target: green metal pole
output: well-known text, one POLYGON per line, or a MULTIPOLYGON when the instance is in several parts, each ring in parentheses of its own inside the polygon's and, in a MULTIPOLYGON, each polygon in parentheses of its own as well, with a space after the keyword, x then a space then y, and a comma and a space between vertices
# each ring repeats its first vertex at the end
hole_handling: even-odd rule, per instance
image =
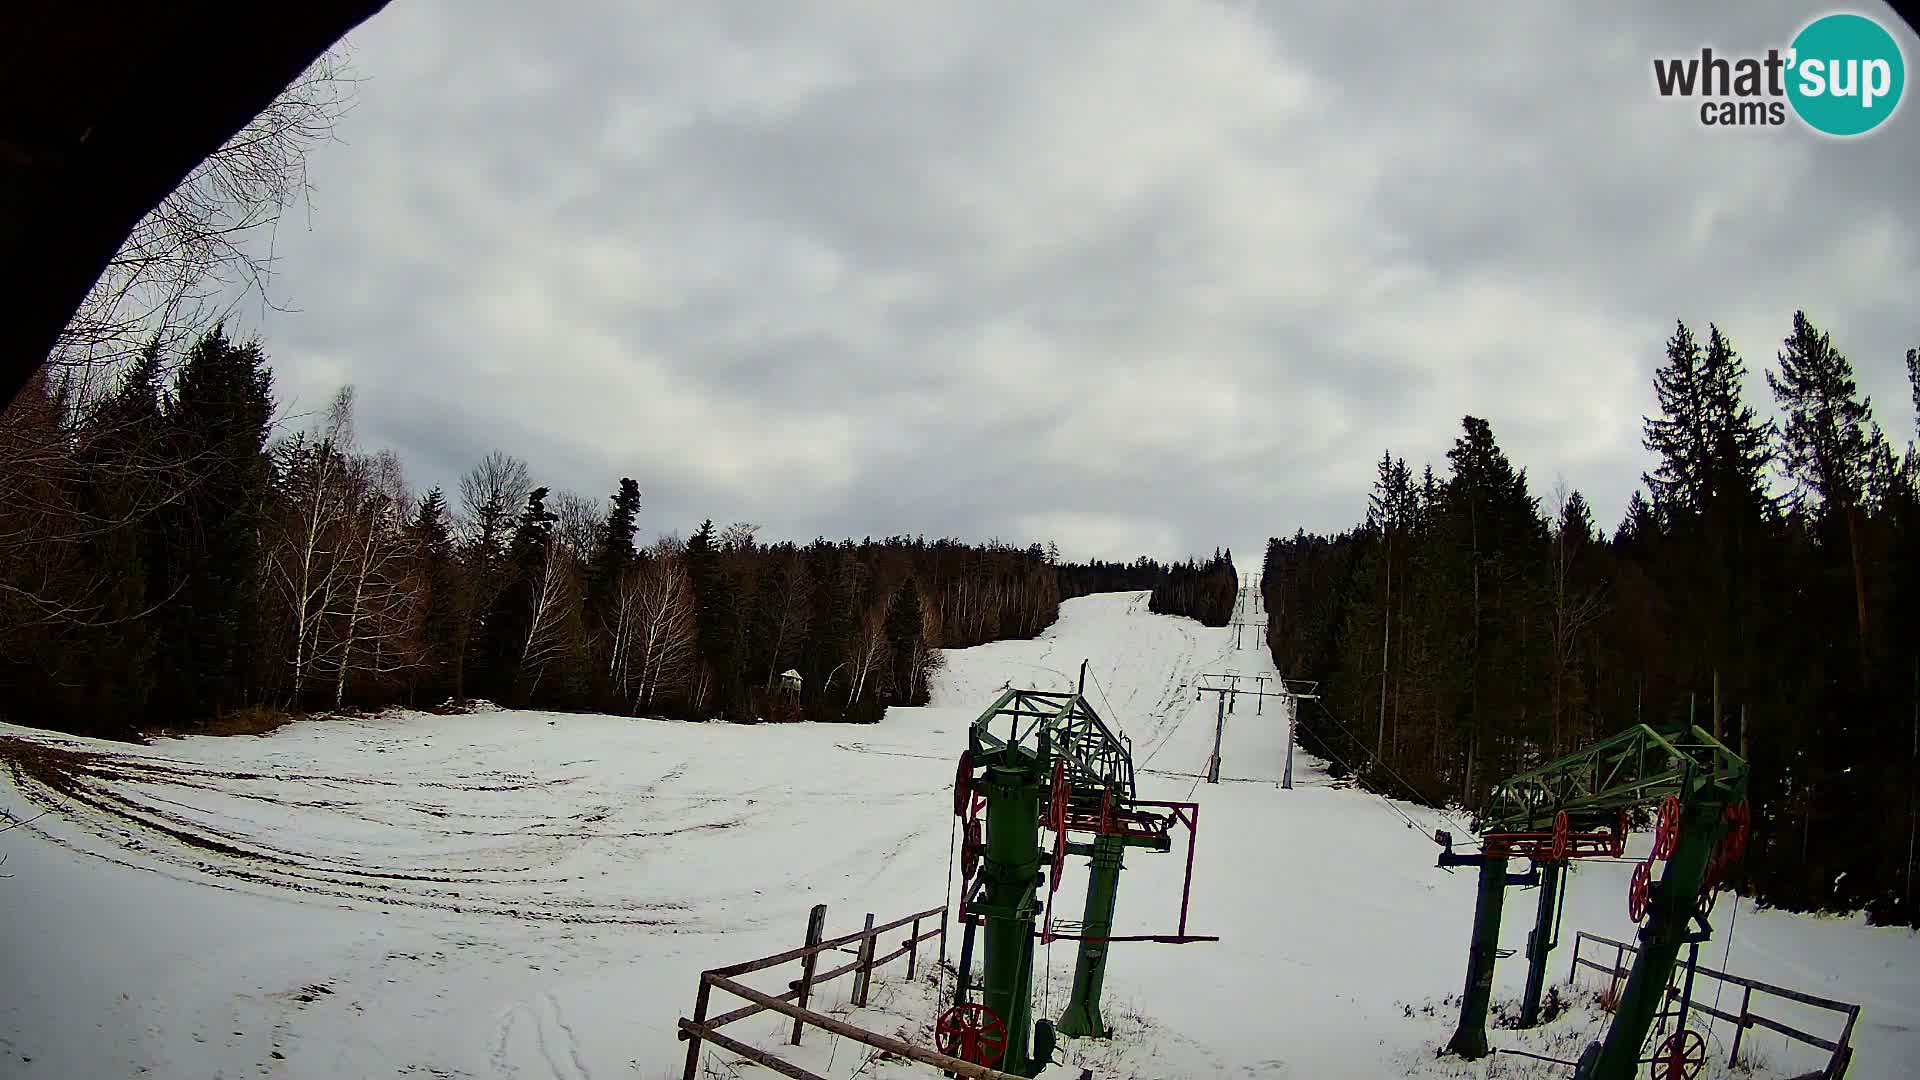
POLYGON ((1485 855, 1481 861, 1478 897, 1460 1020, 1448 1050, 1470 1060, 1486 1056, 1490 1051, 1486 1028, 1490 1004, 1501 917, 1507 880, 1508 858, 1504 855, 1485 855))
POLYGON ((1527 951, 1529 966, 1519 1025, 1523 1029, 1537 1026, 1549 955, 1555 944, 1554 909, 1566 863, 1557 861, 1548 861, 1541 864, 1541 880, 1535 928, 1529 938, 1527 951))
POLYGON ((983 869, 986 884, 984 900, 974 908, 985 921, 982 1002, 1005 1023, 1007 1042, 997 1069, 1027 1076, 1037 1072, 1029 1052, 1032 1011, 1030 980, 1040 856, 1037 838, 1040 791, 1038 765, 1031 768, 990 767, 982 787, 987 798, 987 834, 983 869))
POLYGON ((1104 1024, 1099 1010, 1109 943, 1103 940, 1111 934, 1125 844, 1122 836, 1102 835, 1095 838, 1090 880, 1083 921, 1083 933, 1089 940, 1081 941, 1069 1003, 1057 1026, 1057 1033, 1071 1037, 1110 1038, 1112 1033, 1104 1024))
POLYGON ((1577 1074, 1583 1080, 1630 1080, 1637 1071, 1644 1043, 1658 1013, 1680 949, 1688 937, 1688 927, 1712 852, 1723 832, 1723 804, 1696 799, 1683 804, 1679 841, 1652 895, 1647 921, 1640 933, 1640 946, 1613 1020, 1591 1071, 1577 1074))

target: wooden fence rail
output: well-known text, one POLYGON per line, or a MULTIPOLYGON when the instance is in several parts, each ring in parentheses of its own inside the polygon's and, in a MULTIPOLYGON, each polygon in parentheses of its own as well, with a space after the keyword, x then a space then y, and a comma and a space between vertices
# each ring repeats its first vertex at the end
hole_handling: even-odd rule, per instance
POLYGON ((689 1042, 682 1080, 696 1080, 702 1043, 707 1042, 797 1080, 824 1080, 817 1075, 781 1059, 771 1053, 717 1033, 720 1027, 770 1010, 793 1018, 790 1044, 800 1045, 803 1028, 811 1026, 974 1080, 1017 1080, 1021 1078, 871 1032, 806 1007, 814 988, 847 974, 855 975, 853 1005, 863 1007, 868 1003, 873 971, 905 955, 909 980, 917 975, 919 946, 934 939, 940 941, 940 958, 944 962, 947 907, 935 907, 876 926, 869 912, 863 930, 829 939, 822 938, 826 905, 816 905, 811 911, 804 945, 772 956, 708 970, 701 975, 693 1017, 678 1019, 678 1038, 689 1042), (802 970, 783 995, 768 994, 736 982, 737 977, 798 960, 802 970), (857 943, 854 960, 821 973, 816 970, 819 955, 857 943), (707 1014, 715 987, 749 1003, 709 1019, 707 1014), (897 949, 877 956, 880 936, 909 926, 910 930, 897 949), (923 932, 922 923, 937 919, 937 923, 923 932))
MULTIPOLYGON (((1852 1057, 1851 1037, 1862 1006, 1818 996, 1701 966, 1695 968, 1696 974, 1743 988, 1739 1013, 1728 1013, 1696 1000, 1688 1002, 1688 1010, 1702 1012, 1736 1026, 1728 1066, 1734 1068, 1745 1033, 1751 1027, 1762 1027, 1830 1053, 1829 1063, 1822 1073, 1823 1080, 1837 1080, 1844 1076, 1852 1057), (1838 1039, 1829 1039, 1752 1012, 1753 997, 1756 992, 1845 1015, 1844 1025, 1838 1039)), ((1577 933, 1567 981, 1570 985, 1583 965, 1609 977, 1609 997, 1617 994, 1622 981, 1631 973, 1624 960, 1638 949, 1633 945, 1583 931, 1577 933), (1582 945, 1588 943, 1611 948, 1616 952, 1611 966, 1581 955, 1582 945)), ((1677 1000, 1681 992, 1670 985, 1665 993, 1669 1001, 1677 1000)))

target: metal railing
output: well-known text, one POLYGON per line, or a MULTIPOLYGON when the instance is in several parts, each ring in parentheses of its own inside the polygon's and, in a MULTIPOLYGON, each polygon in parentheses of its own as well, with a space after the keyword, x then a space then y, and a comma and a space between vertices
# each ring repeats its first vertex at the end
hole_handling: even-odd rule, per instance
POLYGON ((820 1076, 784 1060, 773 1053, 718 1033, 721 1027, 768 1010, 794 1019, 789 1044, 799 1045, 804 1027, 816 1027, 874 1048, 929 1065, 971 1080, 1018 1080, 1022 1078, 866 1030, 806 1007, 814 988, 847 974, 855 975, 852 1003, 857 1007, 866 1007, 874 970, 903 956, 908 959, 907 978, 915 978, 920 943, 936 939, 941 942, 940 962, 944 962, 947 907, 935 907, 876 926, 870 912, 863 930, 830 939, 822 939, 826 905, 816 905, 810 914, 805 945, 765 958, 703 971, 692 1018, 678 1019, 678 1037, 689 1042, 682 1080, 696 1080, 703 1041, 797 1080, 826 1080, 820 1076), (801 964, 800 977, 790 982, 787 992, 775 996, 741 984, 736 977, 797 961, 801 964), (815 972, 819 955, 857 942, 856 959, 826 972, 815 972), (749 1003, 713 1018, 707 1016, 712 991, 716 988, 749 1003), (897 949, 876 957, 880 935, 908 926, 910 932, 897 949), (922 922, 938 918, 938 924, 922 933, 922 922))
MULTIPOLYGON (((1853 1053, 1851 1038, 1862 1006, 1821 997, 1701 966, 1695 968, 1696 975, 1743 988, 1738 1012, 1730 1013, 1694 999, 1687 1004, 1688 1010, 1703 1013, 1735 1026, 1728 1066, 1732 1069, 1738 1061, 1741 1045, 1747 1030, 1758 1026, 1829 1053, 1829 1062, 1821 1074, 1825 1080, 1837 1080, 1845 1074, 1853 1053), (1844 1024, 1837 1038, 1825 1038, 1752 1011, 1756 992, 1845 1016, 1844 1024)), ((1607 1000, 1614 1000, 1630 971, 1624 961, 1638 950, 1635 946, 1581 930, 1576 936, 1567 982, 1571 985, 1582 965, 1608 976, 1607 1000), (1581 955, 1582 946, 1588 943, 1613 948, 1615 956, 1611 966, 1581 955)), ((1667 1001, 1677 1001, 1682 991, 1670 985, 1666 991, 1667 1001)))

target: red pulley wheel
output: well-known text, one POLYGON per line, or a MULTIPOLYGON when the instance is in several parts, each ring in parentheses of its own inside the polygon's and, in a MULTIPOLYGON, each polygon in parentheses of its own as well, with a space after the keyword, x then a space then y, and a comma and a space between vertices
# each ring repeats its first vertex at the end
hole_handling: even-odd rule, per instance
POLYGON ((1561 810, 1556 815, 1554 823, 1550 858, 1555 861, 1564 861, 1567 856, 1570 839, 1570 821, 1566 810, 1561 810))
POLYGON ((1750 825, 1750 807, 1744 800, 1729 804, 1726 813, 1726 818, 1729 823, 1729 830, 1725 841, 1728 860, 1737 860, 1743 856, 1748 840, 1750 825))
POLYGON ((1653 857, 1659 859, 1669 859, 1677 846, 1680 828, 1681 808, 1677 796, 1670 795, 1661 801, 1656 827, 1653 852, 1653 857))
POLYGON ((956 816, 966 817, 971 800, 974 786, 973 765, 970 750, 963 750, 958 759, 954 792, 954 812, 956 816))
POLYGON ((967 820, 961 847, 961 867, 963 879, 970 882, 979 868, 984 846, 978 817, 967 820))
POLYGON ((1069 795, 1064 759, 1057 759, 1050 791, 1048 813, 1050 826, 1054 833, 1054 844, 1049 884, 1049 893, 1057 891, 1064 868, 1067 851, 1067 803, 1069 795))
POLYGON ((1707 1054, 1704 1038, 1697 1031, 1682 1029, 1674 1032, 1664 1040, 1654 1054, 1650 1066, 1650 1073, 1654 1080, 1694 1080, 1703 1069, 1707 1054))
POLYGON ((1007 1039, 1006 1026, 1002 1019, 982 1002, 969 1002, 951 1007, 940 1016, 936 1025, 937 1045, 943 1054, 979 1065, 992 1066, 1003 1056, 1007 1039))
POLYGON ((1650 901, 1652 883, 1649 863, 1644 862, 1636 865, 1630 880, 1629 895, 1629 915, 1636 924, 1641 922, 1645 917, 1650 901))

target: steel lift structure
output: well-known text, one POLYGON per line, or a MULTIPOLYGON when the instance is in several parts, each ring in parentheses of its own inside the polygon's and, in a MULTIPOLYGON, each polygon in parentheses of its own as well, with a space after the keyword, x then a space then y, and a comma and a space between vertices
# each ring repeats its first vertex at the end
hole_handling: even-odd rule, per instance
POLYGON ((963 932, 953 1004, 941 1015, 935 1029, 943 1052, 1008 1072, 1032 1077, 1051 1061, 1056 1036, 1105 1038, 1111 1035, 1099 1009, 1110 945, 1130 941, 1182 943, 1219 939, 1186 933, 1199 805, 1138 799, 1130 742, 1112 731, 1081 694, 1007 688, 973 724, 957 769, 953 811, 962 819, 960 917, 963 932), (1178 929, 1173 934, 1114 936, 1112 930, 1124 853, 1129 848, 1168 853, 1175 829, 1184 826, 1190 834, 1178 929), (1068 1006, 1057 1021, 1034 1018, 1032 991, 1035 944, 1057 940, 1080 942, 1068 1006), (1052 902, 1070 854, 1088 857, 1091 870, 1084 912, 1078 923, 1055 918, 1052 902), (976 950, 980 955, 980 980, 972 978, 976 950))
POLYGON ((1589 1046, 1576 1065, 1576 1080, 1625 1080, 1649 1060, 1655 1080, 1691 1080, 1705 1062, 1705 1040, 1685 1027, 1692 964, 1674 1031, 1647 1060, 1640 1055, 1661 1008, 1683 944, 1696 949, 1713 933, 1708 919, 1716 891, 1733 862, 1743 854, 1749 825, 1746 763, 1697 725, 1664 732, 1639 724, 1582 750, 1497 784, 1474 829, 1481 834, 1478 853, 1455 853, 1450 835, 1440 831, 1440 867, 1478 866, 1479 888, 1461 1016, 1448 1050, 1470 1059, 1490 1054, 1486 1029, 1505 888, 1514 884, 1539 886, 1537 920, 1527 946, 1528 973, 1519 1026, 1537 1024, 1548 956, 1557 939, 1556 912, 1564 872, 1570 859, 1623 856, 1630 811, 1657 806, 1653 851, 1632 873, 1628 901, 1630 915, 1640 924, 1640 947, 1605 1039, 1589 1046), (1515 876, 1507 870, 1512 857, 1528 858, 1531 870, 1515 876), (1656 862, 1665 866, 1654 880, 1656 862))

